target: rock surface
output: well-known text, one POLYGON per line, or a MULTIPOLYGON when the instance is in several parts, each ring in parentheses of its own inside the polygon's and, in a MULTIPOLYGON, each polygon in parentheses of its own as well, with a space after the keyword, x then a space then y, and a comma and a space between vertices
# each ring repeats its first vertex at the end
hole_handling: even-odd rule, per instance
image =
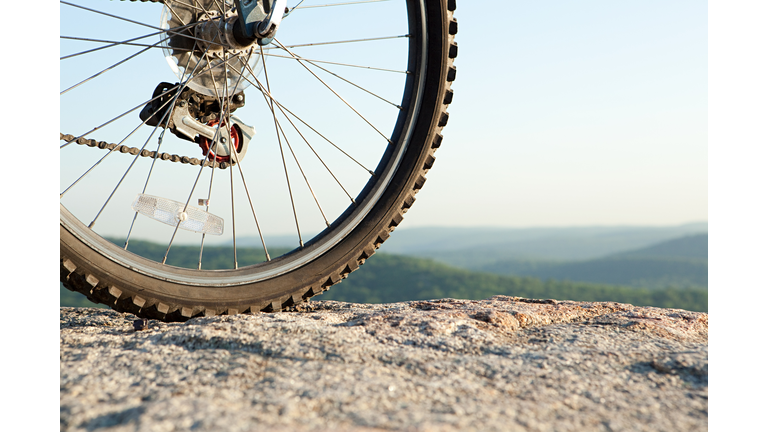
POLYGON ((61 308, 61 354, 60 409, 62 431, 374 431, 395 430, 418 431, 667 431, 706 430, 708 417, 708 314, 610 303, 540 301, 500 296, 480 301, 446 299, 369 306, 320 300, 299 312, 195 318, 185 323, 166 323, 150 320, 147 330, 134 331, 133 315, 92 308, 61 308))

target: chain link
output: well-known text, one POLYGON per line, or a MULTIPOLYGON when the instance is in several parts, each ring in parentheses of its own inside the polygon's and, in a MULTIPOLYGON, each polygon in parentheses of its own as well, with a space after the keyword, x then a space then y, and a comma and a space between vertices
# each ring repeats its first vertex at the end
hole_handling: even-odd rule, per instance
MULTIPOLYGON (((145 149, 143 150, 135 147, 131 147, 124 145, 119 145, 103 141, 99 141, 82 137, 77 137, 73 135, 60 133, 60 140, 64 141, 68 144, 74 142, 80 145, 85 145, 89 147, 97 147, 101 149, 113 150, 122 153, 134 155, 141 155, 142 157, 155 158, 156 152, 145 149)), ((193 165, 201 165, 202 160, 197 158, 191 158, 187 156, 180 156, 175 154, 163 153, 158 153, 156 159, 161 160, 193 165)), ((230 166, 230 162, 215 162, 208 159, 205 163, 206 168, 215 166, 222 169, 226 169, 230 166)))
MULTIPOLYGON (((60 140, 64 141, 68 144, 72 142, 90 147, 97 147, 101 149, 107 149, 111 151, 117 147, 116 151, 123 153, 134 155, 141 155, 142 157, 155 158, 156 152, 129 146, 110 143, 79 137, 69 134, 64 134, 60 132, 60 140)), ((200 166, 203 161, 200 159, 166 153, 159 153, 156 159, 161 160, 200 166)), ((215 162, 207 159, 204 166, 209 167, 217 166, 222 169, 226 169, 230 166, 230 162, 215 162)), ((127 0, 133 2, 142 2, 165 3, 165 0, 127 0)))

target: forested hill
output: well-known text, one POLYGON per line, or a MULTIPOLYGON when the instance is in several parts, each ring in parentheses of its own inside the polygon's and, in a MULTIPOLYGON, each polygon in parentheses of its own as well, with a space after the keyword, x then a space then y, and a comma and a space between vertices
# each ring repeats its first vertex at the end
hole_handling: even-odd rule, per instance
POLYGON ((382 247, 381 252, 432 258, 445 263, 466 268, 500 259, 528 259, 570 261, 602 258, 609 255, 647 247, 678 238, 708 232, 707 223, 694 223, 676 226, 656 227, 647 226, 627 227, 498 228, 440 227, 407 228, 395 230, 382 247))
POLYGON ((673 287, 675 288, 708 287, 708 234, 696 234, 665 241, 645 247, 588 260, 559 261, 540 259, 503 258, 486 262, 461 266, 471 270, 486 272, 503 275, 528 276, 545 280, 550 279, 578 281, 656 289, 673 287))
POLYGON ((708 259, 708 233, 687 236, 663 242, 644 248, 615 254, 611 257, 636 257, 675 258, 708 259))
POLYGON ((613 301, 638 305, 678 308, 696 311, 707 311, 707 289, 648 289, 614 285, 552 280, 543 281, 538 278, 506 276, 466 270, 453 267, 427 259, 378 253, 368 260, 361 269, 353 273, 342 283, 334 287, 317 299, 324 300, 331 299, 340 301, 382 303, 441 298, 482 299, 499 294, 503 295, 562 300, 600 301, 613 301))
MULTIPOLYGON (((363 267, 316 299, 371 303, 375 303, 444 298, 483 299, 498 294, 531 298, 594 301, 613 301, 638 305, 678 308, 696 311, 707 311, 707 292, 703 289, 690 289, 686 290, 668 289, 652 290, 602 284, 561 281, 543 281, 537 278, 504 276, 459 269, 427 259, 378 253, 366 262, 363 267)), ((212 247, 205 249, 204 267, 226 267, 232 264, 232 247, 212 247)), ((200 248, 189 246, 187 251, 184 247, 174 248, 169 256, 169 263, 191 267, 196 267, 200 248)), ((130 249, 137 253, 146 254, 154 259, 161 259, 166 247, 148 242, 132 242, 130 249)), ((61 288, 61 306, 82 306, 88 303, 85 297, 61 288)), ((263 259, 263 250, 238 247, 238 261, 249 262, 263 259)))
POLYGON ((706 288, 708 284, 708 260, 688 258, 626 257, 609 257, 579 262, 557 262, 506 260, 479 267, 477 270, 501 275, 529 276, 546 280, 551 279, 622 285, 643 288, 658 289, 671 287, 680 288, 689 288, 693 287, 706 288))

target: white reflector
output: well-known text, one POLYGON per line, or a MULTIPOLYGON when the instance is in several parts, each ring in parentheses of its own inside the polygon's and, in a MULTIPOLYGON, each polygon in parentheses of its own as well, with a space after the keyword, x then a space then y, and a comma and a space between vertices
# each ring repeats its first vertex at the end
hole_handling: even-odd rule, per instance
POLYGON ((141 214, 174 227, 179 223, 179 228, 199 233, 218 235, 223 235, 224 222, 222 218, 207 212, 191 206, 184 212, 184 204, 176 201, 154 196, 142 194, 138 194, 131 207, 136 211, 141 214))

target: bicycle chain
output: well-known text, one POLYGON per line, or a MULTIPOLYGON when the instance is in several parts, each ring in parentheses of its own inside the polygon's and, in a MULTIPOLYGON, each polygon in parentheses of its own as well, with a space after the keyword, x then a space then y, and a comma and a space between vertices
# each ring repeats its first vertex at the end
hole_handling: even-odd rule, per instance
MULTIPOLYGON (((97 147, 101 149, 108 149, 111 151, 117 147, 117 151, 124 153, 129 153, 134 156, 139 154, 143 157, 155 158, 156 152, 143 149, 110 143, 79 137, 69 134, 64 134, 60 132, 60 140, 68 142, 75 142, 80 145, 86 145, 90 147, 97 147)), ((157 155, 157 159, 185 164, 198 165, 202 163, 201 159, 166 153, 161 153, 157 155)), ((217 163, 210 160, 205 161, 205 167, 217 166, 222 169, 226 169, 230 166, 230 162, 221 162, 217 163)), ((165 0, 127 0, 133 2, 142 2, 165 3, 165 0)))
MULTIPOLYGON (((129 153, 132 155, 140 155, 143 157, 154 158, 157 152, 124 145, 119 145, 103 141, 99 141, 82 137, 77 137, 73 135, 60 133, 60 140, 64 141, 68 143, 74 142, 80 145, 85 145, 91 147, 97 147, 101 149, 107 149, 111 151, 118 151, 121 153, 129 153)), ((185 164, 196 165, 201 165, 202 161, 201 159, 166 153, 158 153, 157 159, 185 164)), ((205 167, 217 167, 223 169, 229 168, 230 162, 215 162, 208 159, 205 163, 205 167)))

